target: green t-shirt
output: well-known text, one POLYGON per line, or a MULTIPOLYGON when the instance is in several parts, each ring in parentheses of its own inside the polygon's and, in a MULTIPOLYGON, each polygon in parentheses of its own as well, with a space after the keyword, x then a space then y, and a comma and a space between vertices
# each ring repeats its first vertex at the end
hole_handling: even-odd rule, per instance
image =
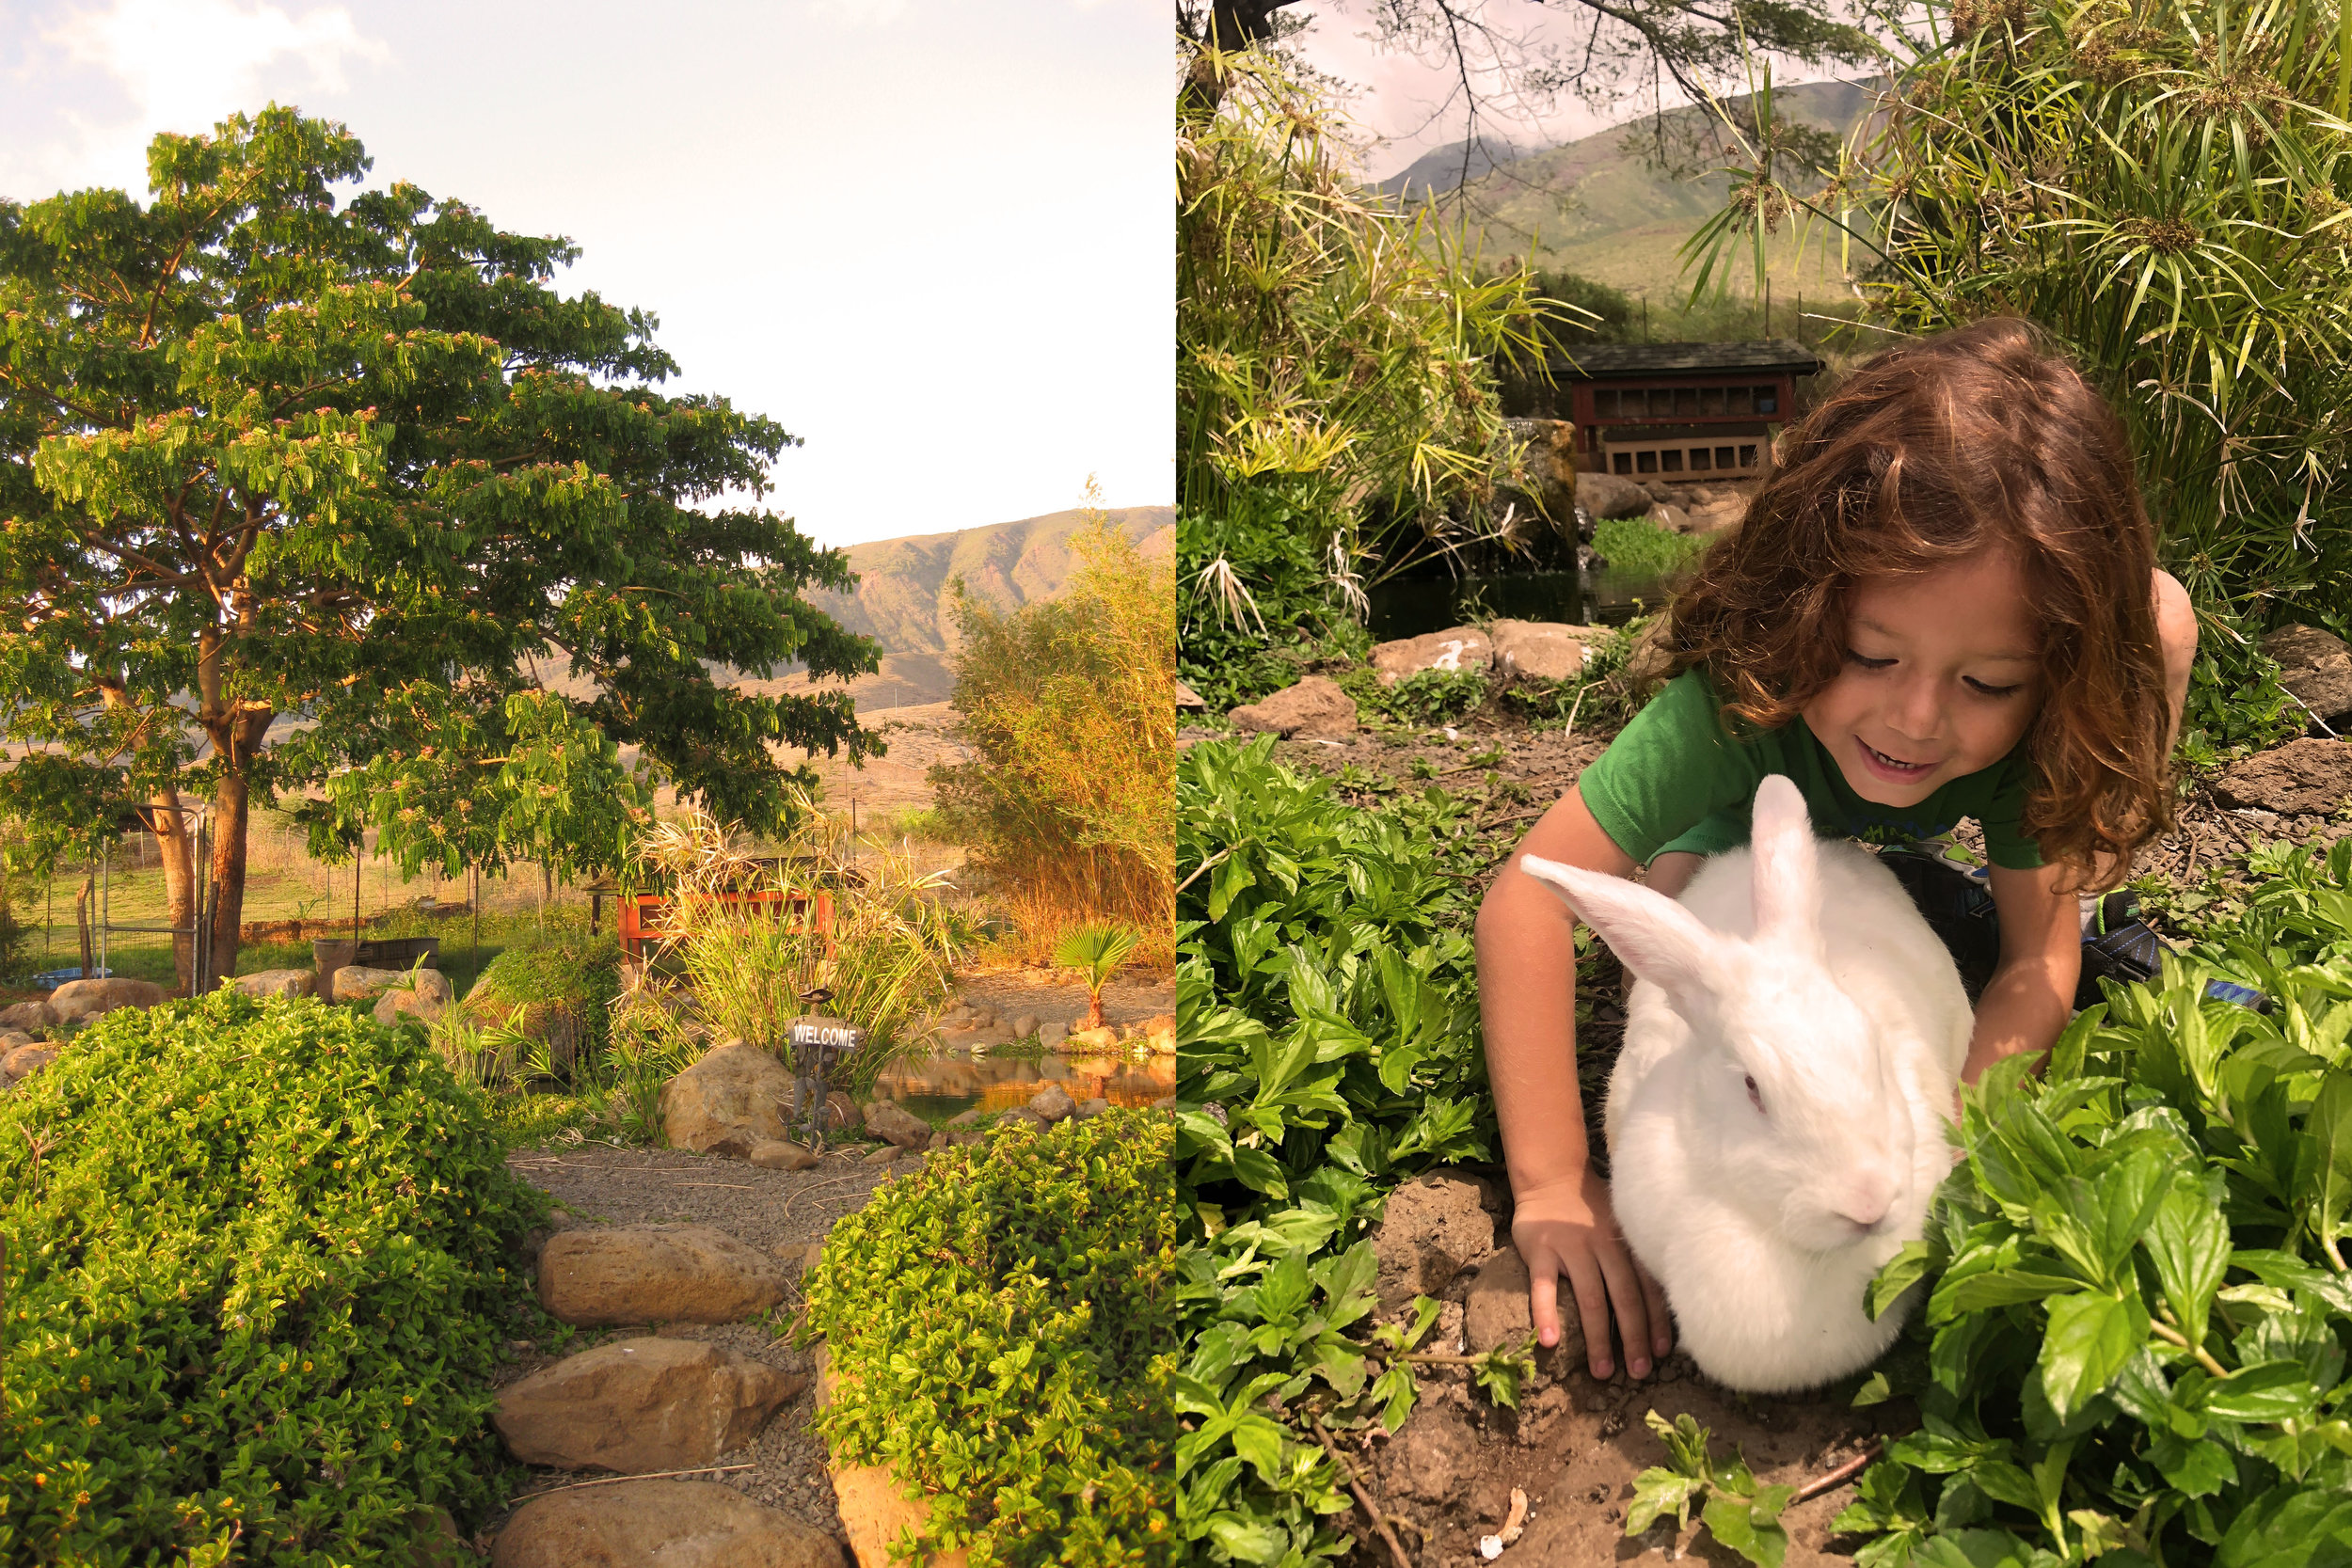
POLYGON ((1888 807, 1861 799, 1802 718, 1741 740, 1726 730, 1711 686, 1696 668, 1672 679, 1580 777, 1577 787, 1597 823, 1620 848, 1643 864, 1667 849, 1712 854, 1748 842, 1753 797, 1762 777, 1779 772, 1799 784, 1816 832, 1883 845, 1933 839, 1966 816, 1983 827, 1989 858, 2003 868, 2030 869, 2043 863, 2036 842, 2023 834, 2021 823, 2030 775, 2024 741, 1993 766, 1948 782, 1913 807, 1888 807))

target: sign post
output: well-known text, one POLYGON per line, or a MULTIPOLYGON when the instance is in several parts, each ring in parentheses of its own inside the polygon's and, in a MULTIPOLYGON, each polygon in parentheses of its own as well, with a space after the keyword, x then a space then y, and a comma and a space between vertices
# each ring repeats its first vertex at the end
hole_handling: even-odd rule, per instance
POLYGON ((826 1146, 829 1098, 828 1080, 832 1068, 843 1057, 864 1047, 867 1030, 831 1017, 813 1015, 795 1020, 788 1025, 787 1037, 795 1077, 789 1126, 806 1132, 810 1146, 821 1155, 826 1146))

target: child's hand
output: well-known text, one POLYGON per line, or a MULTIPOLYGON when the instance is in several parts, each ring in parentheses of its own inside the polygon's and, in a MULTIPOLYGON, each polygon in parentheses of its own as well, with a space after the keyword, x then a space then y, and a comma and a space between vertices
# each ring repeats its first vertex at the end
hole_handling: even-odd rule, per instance
POLYGON ((1673 1345, 1671 1322, 1660 1285, 1635 1261, 1619 1233, 1604 1182, 1586 1166, 1576 1179, 1518 1196, 1512 1229, 1513 1242, 1530 1272, 1531 1310, 1539 1343, 1549 1348, 1561 1340, 1558 1277, 1568 1276, 1584 1336, 1589 1368, 1596 1380, 1612 1376, 1610 1321, 1613 1306, 1633 1378, 1648 1376, 1654 1356, 1668 1354, 1673 1345))

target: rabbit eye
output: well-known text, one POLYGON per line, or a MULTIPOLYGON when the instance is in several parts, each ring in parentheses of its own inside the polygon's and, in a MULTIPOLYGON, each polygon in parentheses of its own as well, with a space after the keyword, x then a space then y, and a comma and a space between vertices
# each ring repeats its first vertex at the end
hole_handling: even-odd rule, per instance
POLYGON ((1758 1086, 1753 1075, 1747 1075, 1744 1080, 1748 1097, 1759 1114, 1763 1114, 1764 1110, 1758 1086))

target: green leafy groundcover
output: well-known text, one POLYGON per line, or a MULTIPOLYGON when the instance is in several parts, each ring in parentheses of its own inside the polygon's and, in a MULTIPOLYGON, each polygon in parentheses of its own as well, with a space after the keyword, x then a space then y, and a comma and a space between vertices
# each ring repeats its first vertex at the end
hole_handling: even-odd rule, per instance
POLYGON ((110 1013, 44 1071, 0 1098, 0 1182, 8 1239, 0 1336, 0 1559, 11 1562, 335 1565, 405 1560, 437 1507, 469 1521, 504 1499, 506 1473, 485 1418, 496 1402, 485 1385, 517 1308, 538 1323, 527 1291, 502 1265, 516 1236, 544 1216, 546 1199, 510 1175, 481 1092, 455 1080, 419 1037, 310 1001, 262 1003, 225 991, 197 1002, 110 1013))
POLYGON ((1872 1289, 1875 1306, 1919 1283, 1931 1292, 1915 1334, 1860 1397, 1910 1394, 1924 1423, 1868 1472, 1836 1528, 1871 1536, 1859 1554, 1866 1567, 1992 1565, 2209 1563, 2227 1568, 2317 1568, 2352 1562, 2352 1387, 2344 1379, 2352 1310, 2343 1239, 2352 1219, 2352 841, 2282 859, 2235 930, 2076 1018, 2052 1051, 2044 1082, 1998 1069, 1966 1101, 1962 1130, 1967 1158, 1939 1192, 1927 1238, 1897 1259, 1872 1289), (2264 990, 2275 1002, 2270 1016, 2202 998, 2203 980, 2217 974, 2264 990))
MULTIPOLYGON (((1294 1564, 1343 1553, 1348 1542, 1327 1520, 1351 1506, 1322 1433, 1401 1426, 1416 1401, 1412 1369, 1433 1323, 1438 1305, 1422 1297, 1408 1323, 1374 1325, 1372 1223, 1395 1184, 1436 1163, 1490 1159, 1496 1138, 1478 1040, 1470 928, 1480 855, 1461 809, 1437 789, 1368 812, 1336 798, 1329 780, 1303 776, 1272 762, 1270 736, 1244 747, 1206 741, 1188 750, 1179 768, 1178 866, 1191 879, 1179 895, 1179 1172, 1191 1241, 1179 1257, 1184 1355, 1173 1387, 1187 1429, 1176 1445, 1180 1527, 1206 1561, 1294 1564)), ((1515 1401, 1523 1357, 1501 1352, 1473 1359, 1477 1378, 1500 1402, 1515 1401)))
POLYGON ((890 1468, 902 1484, 935 1495, 917 1549, 967 1549, 973 1565, 1154 1564, 1176 1560, 1166 1465, 1175 1433, 1167 1386, 1175 1340, 1170 1284, 1175 1231, 1168 1117, 1159 1112, 1118 1108, 1086 1122, 1000 1127, 986 1143, 936 1151, 918 1173, 884 1185, 866 1207, 837 1223, 807 1284, 806 1331, 826 1339, 840 1389, 817 1424, 838 1457, 890 1468))

